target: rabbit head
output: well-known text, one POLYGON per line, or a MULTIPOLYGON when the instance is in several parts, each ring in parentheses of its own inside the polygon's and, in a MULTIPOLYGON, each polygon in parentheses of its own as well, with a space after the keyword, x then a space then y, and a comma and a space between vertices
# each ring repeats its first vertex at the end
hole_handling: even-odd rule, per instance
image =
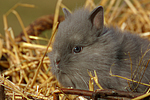
MULTIPOLYGON (((118 48, 113 48, 116 44, 111 41, 111 39, 112 37, 106 34, 107 32, 108 34, 107 29, 104 25, 104 21, 103 8, 104 7, 100 6, 96 8, 91 12, 87 9, 82 8, 76 11, 72 14, 66 9, 64 7, 63 11, 65 15, 65 21, 61 22, 58 28, 52 48, 53 48, 52 52, 49 53, 49 57, 51 62, 52 71, 53 73, 56 77, 59 82, 65 87, 73 87, 79 89, 88 89, 88 85, 90 77, 88 74, 88 71, 92 71, 96 70, 100 76, 105 76, 101 79, 104 80, 109 80, 109 78, 106 79, 105 77, 108 77, 111 64, 113 64, 115 60, 111 57, 115 56, 116 50, 118 48), (112 49, 114 49, 115 50, 113 52, 112 49)), ((105 83, 101 83, 103 86, 107 84, 105 83)))

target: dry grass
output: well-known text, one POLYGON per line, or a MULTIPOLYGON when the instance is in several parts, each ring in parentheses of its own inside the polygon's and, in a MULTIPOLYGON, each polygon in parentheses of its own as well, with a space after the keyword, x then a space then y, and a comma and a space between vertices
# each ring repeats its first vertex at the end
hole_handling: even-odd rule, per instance
MULTIPOLYGON (((48 57, 46 56, 45 56, 47 51, 51 51, 51 46, 49 46, 52 39, 50 39, 48 46, 40 45, 37 40, 42 38, 40 37, 36 37, 36 42, 30 42, 31 40, 30 36, 28 35, 26 31, 23 23, 19 15, 15 10, 15 8, 19 6, 28 7, 34 7, 34 5, 24 4, 17 4, 7 12, 3 17, 5 33, 5 37, 1 35, 0 44, 0 57, 4 56, 7 60, 1 60, 0 63, 1 66, 7 69, 1 73, 0 80, 0 84, 1 84, 5 87, 6 97, 8 99, 16 99, 14 100, 26 98, 27 99, 32 98, 29 95, 35 98, 41 99, 48 100, 53 98, 52 93, 56 90, 55 85, 59 86, 58 82, 55 79, 50 71, 50 67, 49 66, 50 62, 48 57), (10 13, 14 13, 17 18, 22 28, 25 37, 27 42, 16 42, 15 39, 13 31, 9 25, 8 27, 7 21, 7 17, 10 13)), ((144 37, 149 38, 150 34, 150 1, 148 0, 102 0, 97 4, 96 4, 91 0, 86 0, 85 5, 85 7, 89 5, 90 5, 92 11, 96 6, 101 5, 104 7, 105 11, 105 24, 108 25, 118 26, 119 27, 123 30, 128 30, 132 32, 135 32, 139 34, 144 37)), ((54 17, 54 21, 53 25, 52 34, 54 35, 58 22, 59 10, 60 6, 61 8, 66 7, 65 4, 62 4, 62 0, 58 0, 54 17)))

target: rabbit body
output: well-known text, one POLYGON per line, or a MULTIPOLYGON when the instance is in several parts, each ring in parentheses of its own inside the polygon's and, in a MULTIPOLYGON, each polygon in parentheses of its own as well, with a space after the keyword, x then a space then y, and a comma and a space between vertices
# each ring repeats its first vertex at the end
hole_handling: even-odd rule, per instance
MULTIPOLYGON (((113 89, 126 91, 145 92, 148 88, 148 86, 143 85, 117 77, 111 76, 110 71, 114 75, 118 75, 126 78, 144 83, 149 84, 150 76, 150 64, 147 63, 149 59, 150 53, 148 52, 149 46, 149 41, 129 32, 123 32, 116 28, 108 27, 104 26, 103 13, 103 7, 99 6, 91 12, 89 10, 82 8, 77 10, 72 14, 64 8, 63 10, 65 14, 65 20, 59 24, 57 35, 56 34, 52 52, 49 53, 49 57, 51 62, 52 71, 55 76, 62 86, 67 87, 71 87, 79 89, 83 89, 88 90, 89 88, 89 81, 90 77, 88 72, 92 72, 94 77, 94 70, 96 71, 98 78, 99 84, 105 89, 113 89)), ((94 85, 95 89, 98 89, 97 85, 94 85)))

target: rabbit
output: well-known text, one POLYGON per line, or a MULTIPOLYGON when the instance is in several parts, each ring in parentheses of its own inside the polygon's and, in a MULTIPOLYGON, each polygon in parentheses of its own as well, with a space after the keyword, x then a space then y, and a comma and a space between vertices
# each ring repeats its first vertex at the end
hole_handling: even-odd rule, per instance
MULTIPOLYGON (((99 6, 91 12, 86 8, 80 8, 71 13, 65 8, 62 9, 65 15, 65 20, 59 24, 57 33, 56 33, 54 41, 52 45, 52 51, 48 53, 50 59, 51 65, 51 70, 52 72, 63 87, 72 87, 76 89, 89 90, 89 83, 90 77, 88 72, 92 72, 93 77, 94 75, 94 71, 96 71, 98 77, 98 81, 100 85, 101 85, 103 89, 112 89, 124 91, 131 91, 136 92, 143 93, 147 91, 149 87, 147 85, 143 85, 133 81, 137 81, 142 83, 149 84, 150 80, 150 69, 149 58, 150 54, 149 49, 150 49, 149 44, 150 43, 148 39, 141 38, 141 37, 135 34, 131 34, 130 32, 126 31, 122 32, 119 28, 108 27, 104 25, 104 11, 102 6, 99 6), (131 81, 124 79, 119 77, 111 76, 111 74, 121 76, 130 79, 131 81)), ((94 89, 100 88, 94 84, 94 89)))

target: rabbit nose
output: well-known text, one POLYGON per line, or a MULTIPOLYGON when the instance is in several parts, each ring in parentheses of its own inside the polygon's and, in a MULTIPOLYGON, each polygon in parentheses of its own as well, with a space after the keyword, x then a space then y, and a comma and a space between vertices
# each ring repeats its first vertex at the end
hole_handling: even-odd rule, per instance
POLYGON ((56 62, 56 68, 59 69, 59 65, 60 59, 56 59, 55 64, 56 62))
POLYGON ((59 59, 57 60, 56 61, 57 66, 58 65, 60 61, 60 59, 59 59))

